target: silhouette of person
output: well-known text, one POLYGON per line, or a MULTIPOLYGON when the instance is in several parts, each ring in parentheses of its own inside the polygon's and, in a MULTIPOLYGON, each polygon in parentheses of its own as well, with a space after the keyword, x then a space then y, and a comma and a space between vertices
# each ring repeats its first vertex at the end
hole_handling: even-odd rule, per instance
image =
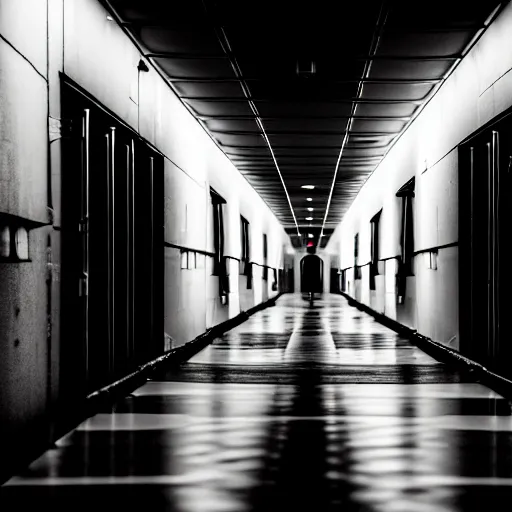
POLYGON ((308 254, 302 259, 301 263, 302 285, 302 291, 308 293, 311 301, 314 299, 314 292, 320 293, 322 292, 321 271, 321 259, 315 254, 316 250, 314 246, 311 247, 307 247, 308 254))

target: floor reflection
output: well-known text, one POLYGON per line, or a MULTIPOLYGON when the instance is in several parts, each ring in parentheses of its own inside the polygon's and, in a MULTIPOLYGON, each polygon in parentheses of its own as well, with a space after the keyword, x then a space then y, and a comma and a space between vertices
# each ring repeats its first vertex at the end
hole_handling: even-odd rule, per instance
POLYGON ((53 510, 88 510, 109 505, 125 510, 200 512, 262 512, 283 510, 382 512, 480 511, 496 500, 512 501, 512 416, 509 402, 462 374, 451 371, 369 317, 348 306, 340 296, 324 296, 311 306, 298 295, 279 298, 277 306, 259 313, 212 344, 181 367, 162 372, 124 400, 88 419, 0 489, 1 510, 21 510, 49 505, 53 510))

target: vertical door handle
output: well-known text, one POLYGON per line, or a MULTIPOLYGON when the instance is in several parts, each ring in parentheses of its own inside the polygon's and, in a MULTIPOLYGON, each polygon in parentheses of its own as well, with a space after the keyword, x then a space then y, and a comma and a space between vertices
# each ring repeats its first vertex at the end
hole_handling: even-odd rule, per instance
POLYGON ((150 202, 149 206, 150 212, 150 331, 150 342, 153 351, 155 338, 154 333, 154 295, 155 291, 154 274, 154 158, 150 156, 149 160, 150 202))
POLYGON ((499 354, 499 301, 500 263, 500 250, 499 252, 500 238, 499 234, 500 226, 500 187, 499 164, 499 132, 492 130, 492 163, 493 185, 493 259, 493 274, 492 276, 493 284, 492 288, 493 292, 493 337, 494 341, 493 346, 493 356, 497 357, 499 354))
POLYGON ((110 127, 106 135, 107 155, 107 221, 107 301, 108 328, 109 358, 109 368, 110 372, 114 372, 115 332, 115 289, 114 284, 115 280, 114 259, 114 200, 115 196, 114 191, 115 153, 115 127, 110 127))
POLYGON ((88 389, 89 373, 89 305, 88 301, 89 271, 89 178, 90 156, 90 109, 84 109, 82 117, 81 160, 80 221, 79 227, 81 246, 81 269, 79 277, 79 295, 82 299, 81 308, 82 336, 84 364, 84 376, 86 389, 88 389))

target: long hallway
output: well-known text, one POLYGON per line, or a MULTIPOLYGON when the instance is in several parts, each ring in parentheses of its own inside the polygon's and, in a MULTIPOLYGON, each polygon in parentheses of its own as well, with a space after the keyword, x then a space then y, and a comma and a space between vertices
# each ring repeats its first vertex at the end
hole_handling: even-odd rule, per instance
POLYGON ((481 511, 492 502, 509 503, 512 496, 512 424, 509 402, 492 391, 445 367, 336 295, 324 295, 311 305, 298 294, 281 296, 275 307, 266 309, 223 336, 180 367, 150 380, 112 409, 95 415, 62 439, 19 476, 11 479, 0 490, 2 510, 28 510, 36 506, 65 511, 101 509, 200 512, 323 510, 409 512, 481 511))

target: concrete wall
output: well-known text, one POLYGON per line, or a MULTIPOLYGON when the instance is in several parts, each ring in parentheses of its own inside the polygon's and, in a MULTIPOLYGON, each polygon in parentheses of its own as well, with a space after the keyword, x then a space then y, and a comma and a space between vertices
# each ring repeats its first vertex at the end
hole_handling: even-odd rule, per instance
MULTIPOLYGON (((46 1, 28 0, 21 9, 21 2, 1 0, 0 5, 0 127, 0 213, 9 214, 22 221, 48 222, 48 166, 48 91, 46 1)), ((3 453, 9 434, 22 431, 45 414, 49 396, 48 365, 51 347, 47 338, 48 326, 47 245, 52 229, 47 226, 30 231, 30 261, 16 264, 0 262, 0 412, 2 437, 0 447, 3 453)))
POLYGON ((394 146, 364 185, 329 242, 329 249, 340 252, 341 268, 350 269, 353 265, 353 243, 355 234, 359 232, 360 264, 368 263, 370 258, 370 219, 382 208, 380 221, 381 239, 381 257, 384 273, 376 294, 369 293, 369 282, 364 273, 361 281, 355 283, 351 271, 347 272, 351 295, 368 305, 436 340, 457 349, 459 345, 458 302, 458 145, 476 130, 512 105, 512 53, 503 50, 512 46, 512 5, 508 4, 410 127, 394 146), (396 258, 399 254, 400 199, 395 196, 397 190, 413 176, 416 176, 416 196, 414 200, 414 228, 415 252, 438 248, 438 270, 428 268, 429 252, 415 256, 413 277, 408 278, 405 305, 397 305, 395 287, 396 258))
MULTIPOLYGON (((240 212, 251 223, 252 261, 263 264, 261 234, 268 235, 268 265, 275 267, 282 265, 283 248, 291 247, 289 239, 278 221, 263 201, 188 112, 153 68, 142 74, 137 68, 141 55, 116 23, 107 19, 107 14, 97 0, 0 0, 0 212, 47 225, 30 230, 30 261, 25 263, 0 263, 0 408, 1 430, 14 432, 45 415, 58 396, 60 296, 61 157, 62 139, 50 135, 61 116, 60 73, 64 73, 157 148, 165 157, 165 242, 202 251, 213 251, 211 208, 209 190, 211 185, 227 202, 225 216, 226 238, 225 255, 240 257, 240 212)), ((195 268, 181 270, 179 249, 165 248, 165 329, 175 346, 188 341, 209 327, 228 318, 276 293, 264 290, 260 272, 255 270, 253 288, 241 299, 238 286, 238 264, 233 260, 230 270, 231 291, 227 305, 220 304, 217 277, 212 275, 212 257, 198 255, 195 268)))

